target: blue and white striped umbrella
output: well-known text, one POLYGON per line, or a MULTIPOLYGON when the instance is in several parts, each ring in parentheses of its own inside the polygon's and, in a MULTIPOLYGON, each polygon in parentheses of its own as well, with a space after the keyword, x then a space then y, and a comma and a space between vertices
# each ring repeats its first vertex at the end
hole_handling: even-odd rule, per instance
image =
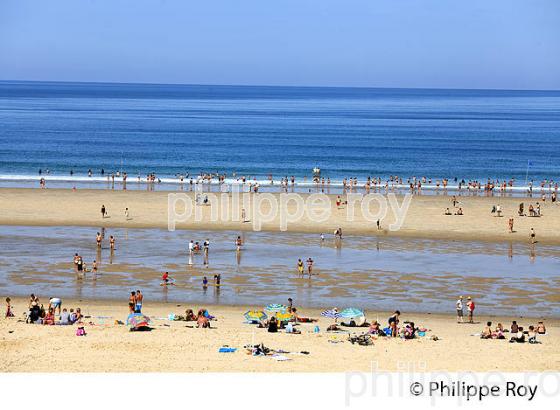
POLYGON ((269 305, 265 306, 265 311, 270 312, 284 312, 287 310, 287 306, 280 304, 267 304, 269 305))
POLYGON ((326 318, 336 319, 340 317, 338 311, 334 309, 329 309, 331 310, 326 310, 321 313, 321 316, 328 317, 326 318))
POLYGON ((355 308, 347 308, 339 312, 339 317, 344 318, 355 318, 365 316, 365 314, 362 310, 355 308))

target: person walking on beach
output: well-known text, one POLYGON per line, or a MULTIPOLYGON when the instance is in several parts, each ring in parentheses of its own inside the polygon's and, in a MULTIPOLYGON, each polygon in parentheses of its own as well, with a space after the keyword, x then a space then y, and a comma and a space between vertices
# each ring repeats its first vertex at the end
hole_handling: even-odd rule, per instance
POLYGON ((304 264, 302 260, 300 259, 298 259, 297 268, 300 276, 303 277, 304 275, 304 264))
POLYGON ((313 261, 311 257, 310 256, 307 260, 307 265, 309 278, 311 277, 312 273, 313 265, 313 261))
POLYGON ((508 225, 509 227, 509 232, 512 233, 513 233, 514 222, 514 218, 512 217, 510 218, 509 219, 508 225))
POLYGON ((204 241, 203 246, 204 254, 207 259, 209 252, 209 240, 208 238, 204 241))
POLYGON ((130 208, 126 207, 124 212, 125 218, 126 220, 130 220, 130 214, 129 209, 130 208))
POLYGON ((92 279, 95 280, 97 279, 98 265, 96 260, 93 260, 92 265, 92 279))
POLYGON ((76 273, 80 276, 83 274, 83 260, 81 256, 77 253, 76 253, 74 257, 74 264, 76 273))
POLYGON ((105 205, 102 205, 101 210, 102 218, 106 218, 105 217, 107 213, 106 210, 105 205))
POLYGON ((531 244, 535 244, 536 240, 535 241, 536 235, 534 229, 535 228, 531 228, 530 235, 531 244))
POLYGON ((456 303, 457 319, 457 323, 463 323, 463 296, 460 296, 456 303))
POLYGON ((467 299, 467 307, 469 314, 469 323, 474 323, 474 316, 475 304, 471 297, 469 296, 467 299))

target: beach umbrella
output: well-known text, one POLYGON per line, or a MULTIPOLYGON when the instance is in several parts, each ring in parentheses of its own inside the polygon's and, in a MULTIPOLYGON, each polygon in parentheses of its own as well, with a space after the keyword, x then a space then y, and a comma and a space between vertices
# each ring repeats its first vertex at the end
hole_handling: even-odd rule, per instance
POLYGON ((139 313, 132 313, 128 316, 127 321, 127 325, 131 327, 132 328, 137 328, 146 327, 148 326, 150 322, 150 318, 147 316, 143 314, 139 313))
POLYGON ((287 306, 280 304, 268 304, 267 306, 266 304, 265 310, 268 312, 274 313, 277 312, 284 312, 287 310, 287 306))
POLYGON ((284 313, 280 312, 275 315, 278 321, 286 322, 287 321, 291 320, 293 317, 294 316, 290 313, 284 313))
POLYGON ((347 308, 339 312, 339 317, 344 318, 354 318, 361 317, 365 316, 363 310, 355 308, 347 308))
POLYGON ((252 322, 266 320, 267 316, 265 312, 261 311, 251 310, 253 311, 248 311, 244 313, 244 317, 245 317, 247 321, 252 322))
POLYGON ((335 309, 329 309, 331 310, 326 310, 321 313, 321 316, 328 317, 326 318, 336 319, 340 317, 339 314, 339 312, 335 309))

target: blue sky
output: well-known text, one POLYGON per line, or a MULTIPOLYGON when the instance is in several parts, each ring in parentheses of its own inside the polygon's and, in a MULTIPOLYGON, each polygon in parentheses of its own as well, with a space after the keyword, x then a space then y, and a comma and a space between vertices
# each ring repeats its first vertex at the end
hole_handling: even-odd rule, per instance
POLYGON ((196 0, 0 0, 0 79, 215 84, 318 85, 339 86, 469 88, 560 89, 560 0, 196 0))

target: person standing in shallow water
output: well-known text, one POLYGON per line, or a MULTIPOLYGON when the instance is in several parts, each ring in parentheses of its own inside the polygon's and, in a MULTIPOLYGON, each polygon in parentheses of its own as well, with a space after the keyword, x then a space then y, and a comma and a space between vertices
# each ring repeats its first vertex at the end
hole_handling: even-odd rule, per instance
POLYGON ((300 259, 298 259, 297 268, 300 276, 303 277, 304 275, 304 264, 302 260, 300 259))
POLYGON ((311 275, 312 277, 313 264, 314 262, 312 258, 310 256, 307 260, 308 274, 310 279, 311 275))

